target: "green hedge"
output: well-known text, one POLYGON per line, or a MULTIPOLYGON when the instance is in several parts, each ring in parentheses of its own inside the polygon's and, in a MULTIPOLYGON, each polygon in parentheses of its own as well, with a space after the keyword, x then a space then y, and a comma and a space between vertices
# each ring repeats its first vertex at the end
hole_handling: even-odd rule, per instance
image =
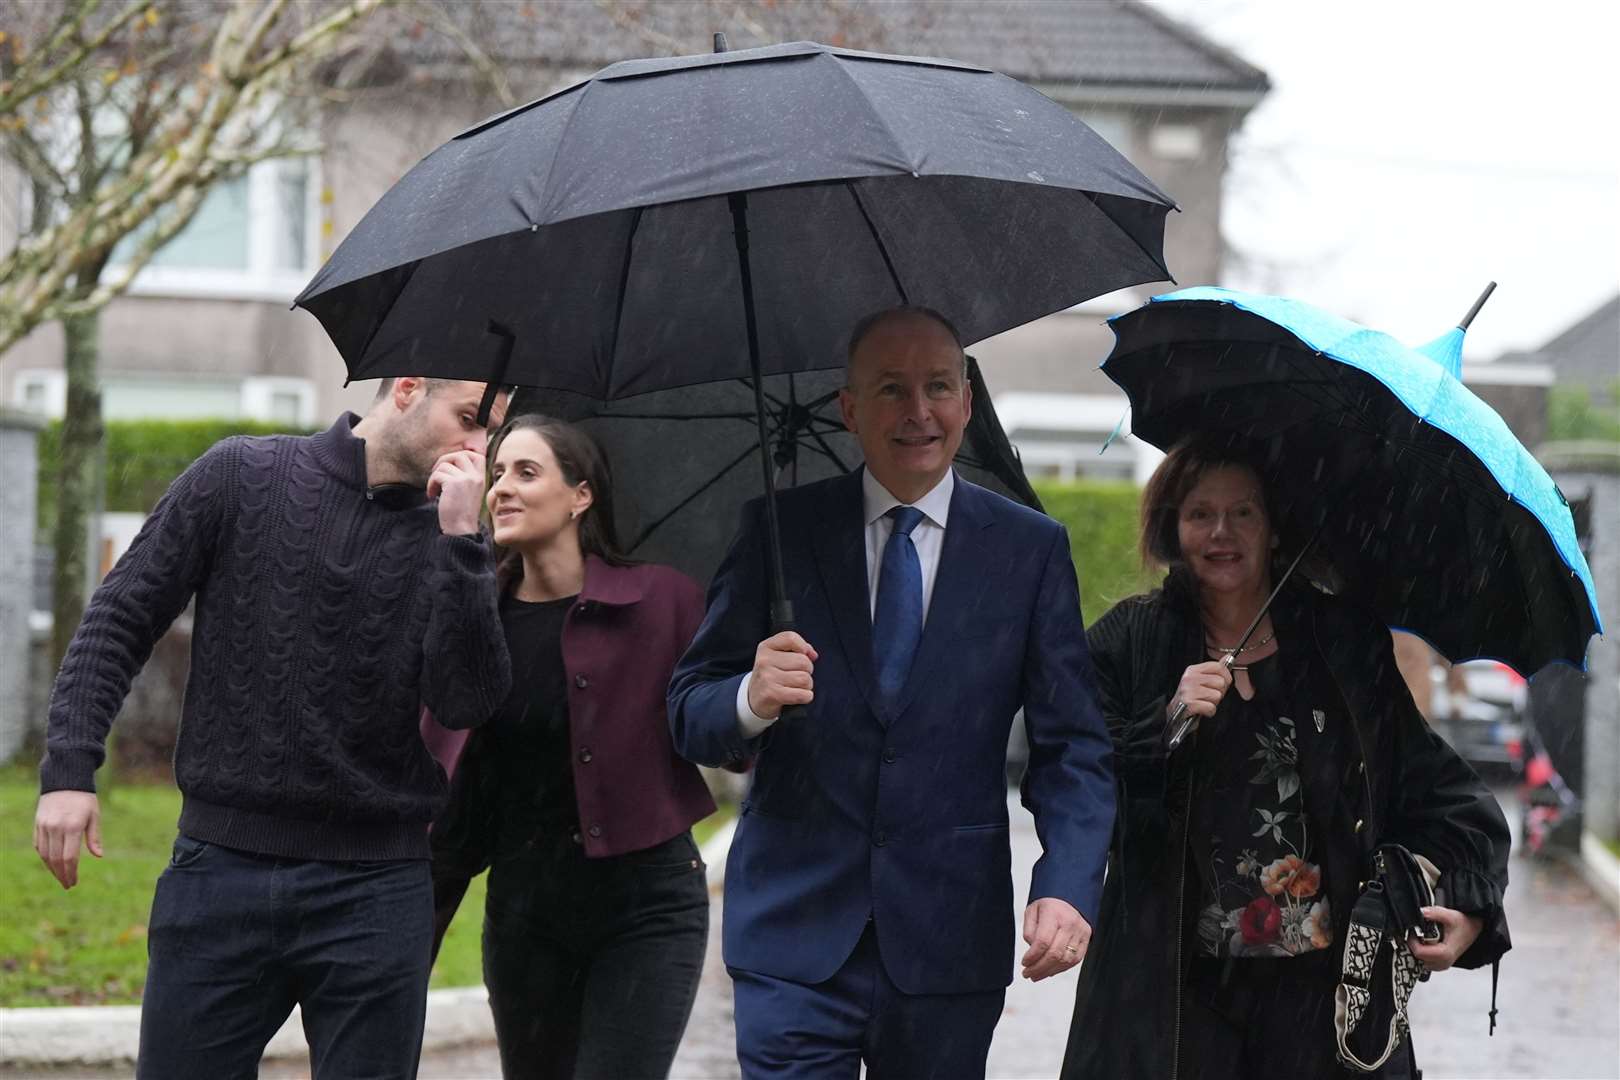
MULTIPOLYGON (((1034 485, 1048 512, 1067 526, 1081 587, 1083 612, 1089 623, 1120 599, 1153 586, 1157 576, 1143 574, 1136 556, 1138 490, 1129 483, 1087 481, 1067 484, 1041 482, 1034 485)), ((217 441, 235 434, 268 434, 292 430, 283 425, 237 420, 123 420, 106 422, 106 511, 149 512, 175 477, 217 441)), ((61 427, 58 420, 40 434, 39 537, 48 537, 55 518, 54 484, 61 427)))
POLYGON ((1593 440, 1620 441, 1620 380, 1615 380, 1608 392, 1609 404, 1594 403, 1592 394, 1587 386, 1550 386, 1548 397, 1548 440, 1593 440))
MULTIPOLYGON (((236 434, 308 433, 308 429, 293 429, 284 424, 222 419, 218 420, 119 420, 106 422, 106 479, 105 510, 115 512, 148 512, 175 478, 217 441, 236 434)), ((54 420, 41 434, 39 443, 38 536, 48 537, 54 525, 56 504, 54 495, 62 422, 54 420)))
POLYGON ((1080 583, 1083 614, 1089 626, 1119 600, 1157 585, 1160 575, 1143 572, 1137 554, 1139 491, 1132 483, 1085 481, 1068 484, 1037 482, 1034 486, 1048 514, 1064 523, 1069 532, 1072 553, 1080 583))

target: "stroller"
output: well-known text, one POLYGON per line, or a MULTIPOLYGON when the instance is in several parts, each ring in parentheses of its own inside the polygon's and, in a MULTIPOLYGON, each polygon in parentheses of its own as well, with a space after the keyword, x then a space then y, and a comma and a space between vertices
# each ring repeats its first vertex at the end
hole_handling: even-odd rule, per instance
POLYGON ((1519 792, 1523 809, 1521 833, 1522 842, 1531 856, 1540 854, 1551 837, 1567 822, 1572 824, 1578 821, 1580 799, 1569 787, 1554 765, 1546 747, 1533 723, 1526 725, 1515 751, 1520 779, 1519 792))

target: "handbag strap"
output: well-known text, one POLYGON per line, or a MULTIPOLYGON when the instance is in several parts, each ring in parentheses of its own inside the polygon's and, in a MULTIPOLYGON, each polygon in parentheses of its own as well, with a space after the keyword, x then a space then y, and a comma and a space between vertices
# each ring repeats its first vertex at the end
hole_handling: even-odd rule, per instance
POLYGON ((1339 1061, 1360 1072, 1371 1073, 1382 1067, 1395 1052, 1408 1028, 1407 1002, 1422 973, 1421 963, 1404 947, 1401 939, 1387 936, 1388 918, 1382 884, 1376 880, 1368 883, 1352 910, 1342 956, 1340 981, 1335 990, 1335 1028, 1339 1061), (1348 1046, 1348 1039, 1358 1026, 1371 1001, 1379 949, 1386 945, 1391 949, 1391 978, 1394 1009, 1384 1050, 1373 1062, 1365 1062, 1348 1046))

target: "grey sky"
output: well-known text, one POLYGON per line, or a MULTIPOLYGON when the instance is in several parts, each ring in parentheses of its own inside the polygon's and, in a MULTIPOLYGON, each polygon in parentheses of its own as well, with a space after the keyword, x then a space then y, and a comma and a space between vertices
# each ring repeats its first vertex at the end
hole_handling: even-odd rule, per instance
POLYGON ((1232 262, 1228 285, 1294 294, 1417 344, 1444 331, 1460 317, 1489 278, 1501 286, 1470 331, 1467 357, 1486 360, 1507 349, 1535 347, 1620 290, 1620 129, 1615 119, 1620 6, 1600 0, 1545 0, 1532 4, 1494 0, 1366 0, 1353 4, 1298 0, 1153 0, 1162 9, 1267 70, 1275 87, 1236 140, 1223 229, 1233 246, 1254 262, 1232 262))

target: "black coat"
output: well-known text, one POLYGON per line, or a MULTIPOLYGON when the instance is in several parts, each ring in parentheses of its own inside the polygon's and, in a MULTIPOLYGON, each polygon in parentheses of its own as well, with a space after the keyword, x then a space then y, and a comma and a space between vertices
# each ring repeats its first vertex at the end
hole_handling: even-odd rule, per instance
MULTIPOLYGON (((1122 601, 1088 631, 1101 704, 1114 741, 1119 807, 1101 913, 1082 969, 1062 1077, 1066 1079, 1173 1076, 1184 965, 1193 951, 1198 886, 1187 860, 1186 807, 1194 736, 1168 761, 1165 750, 1166 705, 1185 668, 1206 658, 1192 583, 1174 572, 1160 591, 1122 601)), ((1372 615, 1308 587, 1289 588, 1271 612, 1284 663, 1309 662, 1312 705, 1324 713, 1320 734, 1312 722, 1299 725, 1299 770, 1312 835, 1326 838, 1321 853, 1333 920, 1335 959, 1374 846, 1398 841, 1441 867, 1445 905, 1483 917, 1486 929, 1457 965, 1468 969, 1492 963, 1511 947, 1501 901, 1507 882, 1509 828, 1492 795, 1466 763, 1426 725, 1397 669, 1390 632, 1372 615)))

